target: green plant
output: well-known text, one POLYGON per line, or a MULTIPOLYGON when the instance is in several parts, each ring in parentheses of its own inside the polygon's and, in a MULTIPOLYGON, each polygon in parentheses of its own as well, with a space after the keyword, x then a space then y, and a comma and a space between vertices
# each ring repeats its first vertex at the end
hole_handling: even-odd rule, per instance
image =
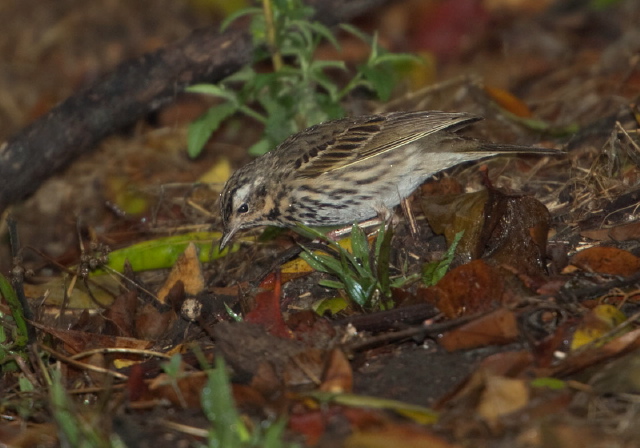
POLYGON ((337 243, 316 230, 300 225, 302 233, 325 241, 331 250, 335 251, 335 256, 316 253, 304 247, 301 256, 313 269, 337 276, 339 281, 324 279, 318 283, 322 286, 344 290, 352 301, 365 308, 385 308, 390 307, 391 287, 396 285, 391 282, 389 272, 389 260, 392 235, 392 230, 381 225, 372 248, 370 247, 367 238, 362 230, 358 225, 354 223, 351 234, 352 254, 337 243), (380 295, 387 300, 379 300, 380 295))
POLYGON ((457 247, 464 234, 464 231, 459 231, 455 236, 451 244, 447 250, 444 256, 441 260, 434 261, 424 264, 422 271, 422 281, 427 286, 434 286, 443 278, 452 262, 457 247))
POLYGON ((64 447, 95 448, 119 448, 125 446, 117 434, 113 433, 106 437, 98 428, 96 424, 100 417, 87 414, 86 410, 82 412, 76 408, 76 404, 69 397, 62 383, 60 372, 55 369, 52 373, 49 395, 50 393, 50 406, 58 427, 58 434, 60 438, 60 445, 64 447))
POLYGON ((10 316, 0 312, 0 370, 13 370, 17 367, 15 363, 12 359, 13 356, 21 356, 27 359, 26 349, 29 339, 28 325, 21 302, 13 287, 8 279, 0 273, 0 296, 8 305, 11 312, 10 316), (9 328, 11 330, 8 335, 9 328))
POLYGON ((209 371, 207 385, 203 388, 201 396, 202 407, 207 418, 212 424, 209 431, 208 448, 247 448, 251 447, 270 448, 294 447, 290 444, 287 444, 282 440, 286 421, 281 419, 271 424, 256 428, 252 432, 236 409, 231 390, 231 385, 226 371, 226 367, 223 358, 219 357, 216 360, 216 368, 209 371))
POLYGON ((348 71, 343 61, 314 60, 315 52, 321 42, 326 40, 339 49, 339 43, 329 28, 318 22, 312 21, 313 9, 303 4, 301 0, 263 0, 263 8, 247 8, 229 17, 223 24, 223 28, 240 16, 252 15, 251 30, 255 47, 254 62, 259 62, 271 57, 274 72, 260 73, 253 67, 246 67, 215 85, 207 84, 193 86, 187 91, 213 95, 223 100, 191 124, 189 128, 188 145, 189 154, 194 157, 200 153, 205 143, 223 121, 239 111, 265 125, 263 137, 249 149, 251 155, 260 155, 266 153, 290 135, 314 124, 343 116, 344 112, 340 102, 356 88, 363 87, 373 91, 382 100, 388 99, 394 86, 394 68, 396 64, 417 60, 413 55, 388 53, 379 47, 376 35, 372 39, 348 24, 340 27, 371 44, 371 52, 367 61, 358 67, 357 71, 345 87, 341 88, 326 74, 328 70, 348 71))

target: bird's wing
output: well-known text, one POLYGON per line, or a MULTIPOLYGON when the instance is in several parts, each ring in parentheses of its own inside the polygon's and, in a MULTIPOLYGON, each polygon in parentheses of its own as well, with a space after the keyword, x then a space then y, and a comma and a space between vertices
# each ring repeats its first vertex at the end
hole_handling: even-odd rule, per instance
POLYGON ((464 113, 449 113, 434 111, 427 112, 398 112, 344 119, 315 126, 292 137, 283 143, 277 150, 289 152, 297 177, 312 178, 327 172, 343 169, 416 141, 442 130, 456 130, 482 118, 464 113))

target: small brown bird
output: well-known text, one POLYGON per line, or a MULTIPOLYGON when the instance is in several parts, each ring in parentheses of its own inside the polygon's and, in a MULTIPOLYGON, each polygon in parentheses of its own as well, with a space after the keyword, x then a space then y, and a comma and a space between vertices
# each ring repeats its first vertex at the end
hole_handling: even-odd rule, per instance
POLYGON ((258 158, 236 171, 226 183, 221 194, 220 203, 224 232, 220 242, 220 249, 224 247, 239 230, 259 226, 293 227, 300 223, 311 226, 345 225, 375 217, 380 209, 395 207, 429 177, 436 173, 461 163, 505 153, 559 154, 554 150, 524 146, 494 144, 456 134, 458 130, 483 118, 465 113, 451 113, 436 111, 396 112, 334 120, 313 126, 288 138, 274 150, 258 158))

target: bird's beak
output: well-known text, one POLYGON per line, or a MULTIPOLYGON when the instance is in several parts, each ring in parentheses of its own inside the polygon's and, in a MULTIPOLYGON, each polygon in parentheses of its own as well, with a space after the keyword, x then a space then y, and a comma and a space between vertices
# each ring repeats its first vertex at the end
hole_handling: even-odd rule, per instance
POLYGON ((230 227, 232 228, 225 229, 223 233, 221 240, 220 238, 219 251, 222 251, 230 241, 235 234, 240 229, 237 227, 230 227))

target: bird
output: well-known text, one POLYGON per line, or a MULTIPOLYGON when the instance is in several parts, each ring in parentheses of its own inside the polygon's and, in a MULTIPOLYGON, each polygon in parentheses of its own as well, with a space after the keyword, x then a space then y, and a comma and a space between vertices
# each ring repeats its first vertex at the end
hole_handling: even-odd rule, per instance
POLYGON ((417 111, 413 112, 391 112, 337 119, 312 126, 289 137, 273 150, 255 159, 234 172, 224 185, 219 201, 223 232, 220 242, 220 251, 226 246, 238 231, 259 226, 295 227, 299 224, 310 226, 329 226, 348 225, 375 217, 382 210, 392 209, 432 175, 461 163, 507 153, 550 155, 559 154, 558 150, 535 147, 492 143, 461 135, 457 131, 484 118, 463 112, 417 111))

